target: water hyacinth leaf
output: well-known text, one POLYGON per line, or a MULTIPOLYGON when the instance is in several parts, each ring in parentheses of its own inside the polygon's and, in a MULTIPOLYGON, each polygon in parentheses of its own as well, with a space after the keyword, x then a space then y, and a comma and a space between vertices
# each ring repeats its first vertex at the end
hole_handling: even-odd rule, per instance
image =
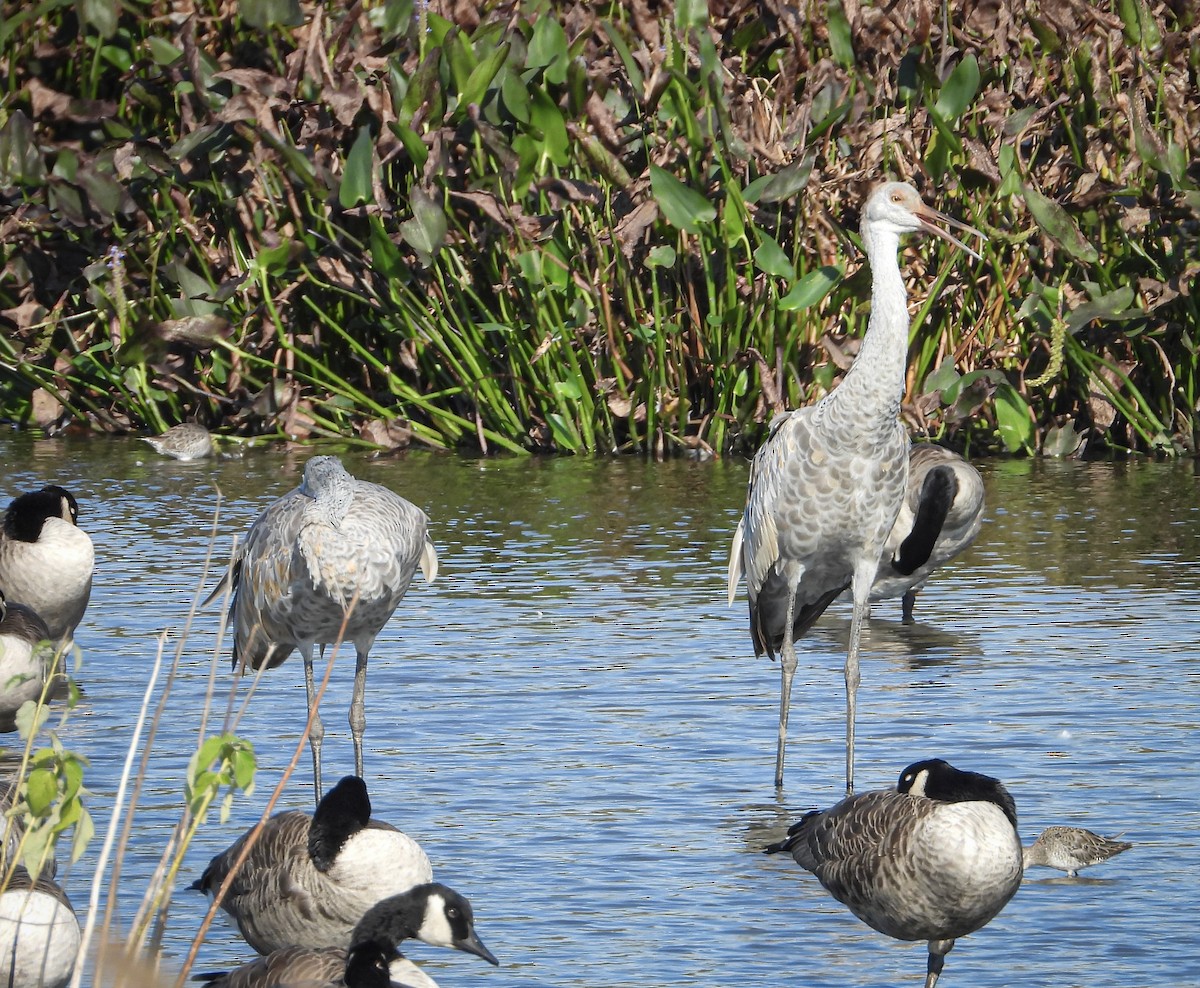
POLYGON ((82 0, 78 5, 79 15, 82 22, 96 31, 103 39, 110 39, 117 31, 120 11, 120 5, 107 0, 82 0))
POLYGON ((664 267, 670 267, 674 265, 676 260, 677 255, 675 249, 668 245, 660 245, 653 248, 648 252, 645 263, 647 267, 651 268, 664 267))
POLYGON ((749 373, 747 369, 743 367, 739 372, 733 384, 733 392, 735 396, 742 397, 746 395, 749 387, 749 373))
POLYGON ((373 142, 369 127, 363 126, 359 131, 357 136, 346 159, 339 191, 339 202, 343 208, 352 208, 358 205, 374 201, 373 190, 374 163, 373 142))
POLYGON ((564 167, 568 162, 569 136, 560 110, 557 105, 544 89, 538 88, 531 95, 531 123, 541 134, 541 140, 538 146, 539 157, 543 160, 548 158, 555 166, 564 167))
POLYGON ((1068 418, 1062 426, 1053 426, 1047 431, 1042 446, 1042 455, 1057 458, 1064 458, 1071 457, 1080 450, 1086 439, 1086 431, 1076 432, 1074 418, 1068 418))
POLYGON ((583 395, 578 382, 571 380, 566 381, 555 381, 552 386, 555 394, 560 397, 573 401, 579 401, 583 395))
POLYGON ((1034 425, 1029 406, 1012 385, 1005 381, 997 385, 994 397, 997 424, 1001 440, 1009 452, 1033 452, 1034 425))
POLYGON ((564 82, 566 78, 569 56, 566 34, 557 19, 552 16, 543 16, 536 19, 532 36, 528 44, 526 63, 529 68, 535 70, 542 69, 542 79, 553 85, 558 85, 564 82))
POLYGON ((397 121, 390 124, 390 129, 399 138, 416 170, 421 172, 429 155, 429 149, 418 134, 409 127, 397 121))
POLYGON ((456 29, 449 34, 443 48, 443 63, 450 67, 454 92, 461 94, 465 91, 471 72, 478 66, 474 51, 462 33, 456 29))
POLYGON ((745 201, 755 203, 770 203, 790 199, 799 193, 809 182, 816 155, 809 154, 799 162, 787 166, 772 175, 762 176, 752 182, 743 190, 742 195, 745 201))
POLYGON ((1050 55, 1059 51, 1063 45, 1062 40, 1055 30, 1047 23, 1035 17, 1030 17, 1028 21, 1030 27, 1040 43, 1044 55, 1050 55))
POLYGON ((831 51, 835 62, 839 65, 849 68, 856 64, 852 40, 852 30, 841 2, 835 0, 826 7, 828 33, 831 51))
POLYGON ((690 233, 699 233, 703 226, 713 221, 717 214, 715 207, 702 195, 686 185, 673 175, 656 165, 650 165, 651 193, 669 224, 690 233))
POLYGON ((407 127, 411 125, 412 119, 417 110, 428 101, 432 103, 436 99, 441 87, 439 78, 440 48, 429 52, 417 68, 408 79, 404 93, 396 112, 397 122, 407 127))
POLYGON ((1139 44, 1145 49, 1153 49, 1161 43, 1162 35, 1153 14, 1142 0, 1118 0, 1117 8, 1124 27, 1124 32, 1128 40, 1133 44, 1139 44))
POLYGON ((790 283, 795 277, 795 269, 789 257, 776 240, 763 232, 759 231, 757 235, 760 243, 753 256, 756 267, 766 274, 785 279, 790 283))
POLYGON ((0 129, 0 185, 39 185, 45 182, 46 175, 45 164, 36 144, 32 124, 23 111, 15 110, 0 129))
POLYGON ((675 7, 675 25, 681 31, 686 31, 690 29, 704 29, 708 23, 708 9, 706 0, 677 0, 675 7))
POLYGON ((1076 333, 1093 320, 1108 321, 1126 321, 1147 315, 1141 308, 1131 307, 1135 296, 1134 288, 1128 286, 1124 286, 1080 305, 1072 310, 1066 321, 1067 328, 1071 333, 1076 333))
MULTIPOLYGON (((242 0, 237 8, 243 21, 252 28, 264 29, 277 25, 294 27, 304 23, 304 17, 298 0, 242 0)), ((109 6, 116 7, 110 2, 109 6)))
POLYGON ((77 178, 77 183, 86 193, 89 203, 105 222, 110 222, 120 213, 129 213, 133 207, 132 201, 123 185, 110 176, 101 172, 93 167, 89 166, 80 169, 77 178))
POLYGON ((525 82, 511 66, 506 65, 501 73, 500 92, 504 106, 512 118, 521 123, 529 123, 531 119, 531 101, 528 89, 525 82))
POLYGON ((508 57, 511 47, 510 43, 505 43, 492 50, 489 55, 479 62, 471 72, 466 84, 460 94, 461 105, 479 104, 508 57))
POLYGON ((421 188, 414 188, 410 198, 410 204, 413 210, 413 218, 400 224, 400 232, 404 239, 417 253, 421 263, 429 267, 444 243, 448 228, 448 221, 441 201, 421 188))
POLYGON ((969 54, 955 67, 942 86, 934 110, 943 120, 954 121, 968 109, 978 93, 980 82, 980 72, 977 60, 973 54, 969 54))
MULTIPOLYGON (((1001 132, 1007 137, 1014 137, 1022 132, 1028 125, 1032 119, 1042 108, 1035 104, 1010 113, 1005 119, 1001 132)), ((1001 153, 1008 147, 1011 155, 1011 145, 1005 144, 1001 146, 1001 153)))
POLYGON ((829 294, 842 278, 842 269, 837 266, 824 266, 807 273, 799 279, 789 293, 779 300, 778 308, 783 311, 796 311, 812 307, 820 302, 829 294))
POLYGON ((183 51, 162 37, 156 36, 151 36, 146 39, 146 44, 152 59, 155 63, 163 67, 171 65, 183 56, 183 51))
POLYGON ((383 227, 382 221, 378 215, 371 215, 370 220, 370 234, 371 268, 378 274, 389 281, 399 279, 408 271, 401 252, 392 241, 383 227))
POLYGON ((556 445, 562 450, 577 451, 583 446, 575 425, 558 412, 551 412, 546 415, 546 420, 551 430, 552 437, 556 445))
POLYGON ((959 382, 960 376, 956 368, 952 357, 947 357, 932 371, 927 375, 923 384, 923 389, 926 394, 937 392, 947 392, 959 382))
POLYGON ((1064 208, 1028 185, 1022 184, 1022 193, 1032 215, 1039 226, 1052 238, 1071 254, 1080 260, 1090 263, 1099 261, 1099 253, 1084 237, 1078 226, 1064 208))

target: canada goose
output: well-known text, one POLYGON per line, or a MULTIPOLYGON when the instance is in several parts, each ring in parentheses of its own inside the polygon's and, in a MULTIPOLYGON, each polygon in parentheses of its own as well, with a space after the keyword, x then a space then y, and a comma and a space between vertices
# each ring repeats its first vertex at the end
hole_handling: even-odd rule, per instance
MULTIPOLYGON (((16 713, 26 701, 35 701, 40 697, 55 657, 55 650, 50 641, 50 631, 37 613, 24 605, 9 602, 0 590, 0 731, 5 733, 17 730, 16 713)), ((48 692, 48 698, 62 694, 62 677, 56 676, 56 681, 48 692)))
POLYGON ((138 437, 153 447, 156 452, 181 461, 187 461, 209 457, 213 452, 213 444, 211 436, 207 429, 197 423, 182 423, 171 427, 157 437, 138 437))
POLYGON ((206 982, 215 988, 270 988, 301 985, 310 988, 439 988, 436 982, 412 961, 381 944, 371 941, 357 947, 348 961, 348 950, 340 948, 287 947, 228 971, 199 975, 193 980, 206 982))
POLYGON ((94 562, 94 552, 91 538, 77 526, 78 504, 72 494, 59 486, 48 486, 19 496, 9 504, 0 534, 0 584, 9 602, 22 604, 34 610, 45 623, 55 644, 71 638, 88 605, 94 562))
POLYGON ((884 549, 871 591, 872 602, 901 596, 903 621, 912 622, 915 598, 935 570, 971 545, 980 531, 984 509, 984 485, 978 471, 959 455, 934 443, 917 443, 910 447, 908 480, 903 503, 884 549))
POLYGON ((872 585, 906 493, 910 439, 897 414, 904 391, 910 328, 906 288, 897 255, 903 234, 922 231, 938 235, 968 253, 975 253, 937 223, 983 234, 929 207, 911 185, 889 181, 872 190, 862 209, 861 234, 873 277, 870 320, 857 359, 837 386, 813 405, 777 415, 752 464, 744 512, 732 542, 727 580, 729 603, 735 598, 739 579, 745 572, 750 616, 750 632, 755 654, 779 655, 781 680, 775 783, 781 789, 792 683, 798 660, 795 644, 837 596, 849 588, 854 603, 844 674, 846 694, 846 793, 853 792, 854 740, 862 626, 868 617, 872 585))
POLYGON ((216 988, 281 988, 302 984, 308 988, 378 988, 398 982, 411 988, 437 988, 434 982, 409 961, 399 965, 398 944, 414 937, 434 946, 449 947, 479 956, 495 966, 499 962, 475 932, 471 904, 464 896, 443 885, 429 882, 379 902, 363 915, 353 932, 348 949, 285 948, 229 972, 200 976, 216 988))
POLYGON ((61 887, 44 874, 34 881, 24 867, 17 867, 8 883, 0 893, 0 985, 16 988, 63 988, 71 979, 81 939, 79 924, 70 902, 61 887))
POLYGON ((1045 829, 1030 846, 1024 848, 1024 867, 1045 866, 1067 872, 1068 877, 1076 877, 1079 870, 1102 862, 1132 847, 1131 843, 1103 837, 1083 828, 1063 826, 1052 826, 1045 829))
MULTIPOLYGON (((363 779, 349 775, 324 795, 312 816, 297 810, 281 812, 268 819, 223 900, 222 908, 233 918, 248 944, 262 955, 294 945, 346 948, 357 921, 378 901, 433 879, 428 857, 417 842, 389 824, 370 818, 371 805, 363 779)), ((216 894, 253 831, 248 831, 224 851, 214 857, 192 889, 216 894)))
POLYGON ((977 773, 958 770, 939 758, 915 763, 903 770, 896 790, 878 790, 848 797, 828 810, 811 812, 790 828, 786 839, 766 848, 766 853, 789 851, 797 863, 817 876, 822 885, 866 924, 897 940, 928 940, 927 988, 934 986, 955 939, 979 930, 998 914, 1019 888, 1022 874, 1022 853, 1017 831, 1015 802, 1000 781, 977 773))
POLYGON ((362 737, 365 726, 364 698, 368 655, 376 637, 403 598, 419 565, 427 583, 437 574, 437 554, 427 532, 428 517, 420 510, 385 487, 353 478, 335 456, 315 456, 305 463, 301 485, 268 506, 255 522, 224 580, 209 597, 211 601, 232 578, 231 620, 234 628, 234 667, 274 668, 299 647, 304 660, 308 708, 313 717, 310 737, 317 799, 321 793, 321 743, 324 731, 315 707, 314 650, 344 638, 354 644, 357 661, 349 719, 354 745, 356 774, 363 775, 362 737))

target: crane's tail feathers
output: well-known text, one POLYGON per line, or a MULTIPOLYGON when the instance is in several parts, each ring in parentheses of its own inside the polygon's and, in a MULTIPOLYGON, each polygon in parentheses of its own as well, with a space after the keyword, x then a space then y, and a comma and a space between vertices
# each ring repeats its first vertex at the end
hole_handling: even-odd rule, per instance
POLYGON ((212 604, 216 599, 229 590, 231 583, 231 569, 227 569, 218 583, 203 601, 202 607, 206 608, 212 604))
POLYGON ((438 571, 438 562, 435 547, 426 535, 420 559, 420 566, 426 583, 432 583, 436 578, 438 571))
POLYGON ((743 553, 744 517, 739 520, 732 542, 728 567, 727 585, 728 595, 728 605, 732 605, 736 598, 738 586, 743 572, 743 553))

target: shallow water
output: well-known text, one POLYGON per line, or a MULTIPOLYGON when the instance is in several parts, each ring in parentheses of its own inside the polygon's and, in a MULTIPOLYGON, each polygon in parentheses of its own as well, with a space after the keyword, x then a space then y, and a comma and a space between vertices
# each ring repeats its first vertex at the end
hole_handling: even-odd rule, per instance
MULTIPOLYGON (((760 852, 806 809, 835 803, 842 787, 846 605, 836 604, 800 647, 786 788, 777 802, 772 783, 779 674, 749 646, 744 600, 725 608, 727 546, 744 497, 747 464, 566 459, 489 461, 414 453, 395 461, 346 456, 350 471, 403 493, 431 515, 441 568, 437 582, 415 587, 378 639, 370 663, 366 773, 376 813, 422 841, 440 878, 472 898, 479 932, 503 967, 413 943, 406 952, 450 986, 917 985, 924 976, 925 947, 893 942, 861 925, 788 858, 760 852)), ((942 981, 948 988, 1048 984, 1095 988, 1200 983, 1200 955, 1192 917, 1200 858, 1199 680, 1200 496, 1192 464, 1092 464, 1019 461, 984 463, 989 509, 980 540, 917 599, 917 625, 900 625, 898 602, 877 606, 864 656, 856 772, 860 788, 892 786, 902 766, 933 754, 1003 779, 1015 796, 1027 842, 1047 824, 1074 824, 1133 841, 1136 848, 1072 881, 1038 868, 1000 916, 950 954, 942 981)), ((223 496, 216 532, 220 558, 270 499, 295 486, 305 453, 250 452, 244 458, 180 465, 131 440, 41 441, 13 435, 0 440, 4 498, 51 481, 75 491, 99 561, 93 600, 79 632, 86 697, 64 731, 65 744, 90 755, 90 808, 103 831, 161 631, 173 649, 201 579, 219 489, 223 496)), ((132 917, 181 805, 183 769, 194 748, 220 620, 214 608, 197 614, 157 737, 119 884, 123 923, 132 917)), ((213 815, 187 854, 166 932, 164 969, 178 969, 207 903, 186 888, 213 855, 255 821, 299 741, 305 710, 301 664, 296 656, 264 678, 241 730, 259 752, 258 786, 223 826, 213 815)), ((354 767, 346 720, 352 658, 339 660, 324 706, 326 784, 354 767)), ((207 937, 196 971, 219 969, 252 956, 223 923, 207 937)), ((63 880, 82 913, 93 878, 99 839, 63 880)), ((278 807, 312 808, 308 748, 278 807)), ((228 680, 227 653, 216 664, 219 717, 228 680)))

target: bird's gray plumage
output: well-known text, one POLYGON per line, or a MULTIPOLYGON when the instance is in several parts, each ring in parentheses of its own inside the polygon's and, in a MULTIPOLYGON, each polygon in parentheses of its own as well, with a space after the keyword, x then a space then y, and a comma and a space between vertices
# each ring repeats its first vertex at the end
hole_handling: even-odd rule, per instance
POLYGON ((182 461, 188 461, 210 457, 213 452, 213 444, 211 435, 205 427, 196 423, 182 423, 171 427, 161 434, 153 437, 139 437, 142 441, 148 443, 157 453, 182 461))
POLYGON ((910 447, 908 477, 904 499, 884 549, 870 594, 871 602, 901 597, 903 620, 911 621, 915 598, 935 570, 970 546, 980 531, 984 509, 984 485, 978 471, 958 454, 932 443, 917 443, 910 447))
POLYGON ((437 982, 412 961, 381 946, 372 944, 361 947, 354 969, 347 970, 347 950, 342 948, 316 948, 297 946, 283 948, 249 962, 229 971, 198 976, 195 980, 204 982, 215 988, 344 988, 438 988, 437 982))
POLYGON ((63 488, 52 485, 16 497, 7 508, 0 537, 0 586, 9 602, 28 606, 45 622, 54 643, 69 641, 86 610, 90 597, 94 563, 94 549, 90 537, 78 527, 78 505, 74 496, 63 488))
POLYGON ((17 867, 0 892, 0 985, 26 986, 34 988, 62 988, 71 980, 81 939, 81 932, 75 912, 63 888, 44 873, 35 880, 23 867, 17 867))
POLYGON ((1034 843, 1024 849, 1024 867, 1044 866, 1067 872, 1069 877, 1076 877, 1079 870, 1102 862, 1132 847, 1132 843, 1103 837, 1086 829, 1066 826, 1052 826, 1046 828, 1036 839, 1034 843))
MULTIPOLYGON (((54 667, 56 650, 50 639, 50 631, 37 613, 21 604, 9 602, 0 591, 0 732, 17 731, 16 714, 24 703, 38 700, 54 667)), ((54 673, 54 681, 46 692, 47 700, 65 693, 65 678, 54 673)))
POLYGON ((925 205, 911 185, 889 182, 872 192, 863 209, 861 232, 872 273, 872 315, 858 356, 840 384, 813 406, 777 415, 752 464, 745 509, 734 536, 728 572, 729 600, 733 601, 741 574, 745 572, 754 652, 781 658, 781 697, 775 785, 781 787, 791 686, 796 664, 795 641, 847 587, 853 593, 853 616, 845 672, 847 699, 846 736, 846 792, 853 791, 854 729, 861 629, 869 613, 869 594, 903 500, 909 470, 909 439, 898 417, 904 391, 909 327, 906 292, 897 258, 901 234, 920 230, 935 233, 968 250, 933 221, 964 226, 925 205))
POLYGON ((231 971, 197 977, 218 988, 296 988, 299 984, 309 988, 380 988, 397 984, 411 988, 437 988, 433 981, 414 965, 399 956, 398 945, 413 937, 434 946, 447 947, 476 955, 495 965, 499 962, 475 932, 472 906, 465 897, 444 885, 428 883, 380 901, 365 912, 354 929, 348 948, 322 949, 300 946, 283 948, 231 971))
MULTIPOLYGON (((222 901, 222 908, 230 915, 251 947, 263 955, 290 946, 346 948, 355 926, 370 907, 381 900, 432 880, 429 858, 417 842, 389 824, 370 818, 371 806, 365 785, 359 777, 347 776, 323 796, 313 816, 300 811, 283 811, 267 820, 222 901)), ((212 859, 193 889, 214 894, 222 886, 252 833, 252 829, 212 859)))
MULTIPOLYGON (((321 792, 320 752, 323 728, 314 708, 313 649, 347 639, 356 650, 356 672, 349 720, 355 749, 355 772, 363 775, 362 736, 365 725, 364 699, 367 659, 376 637, 402 600, 419 566, 429 583, 437 574, 437 554, 427 532, 427 515, 388 488, 351 477, 335 456, 317 456, 306 461, 301 485, 268 506, 256 520, 231 566, 232 591, 231 618, 234 630, 234 664, 243 668, 276 667, 298 648, 304 659, 308 703, 314 719, 310 738, 317 798, 321 792)), ((208 599, 215 597, 225 586, 224 580, 208 599)))
POLYGON ((930 942, 926 988, 932 988, 955 939, 976 931, 992 920, 1018 890, 1022 874, 1022 857, 1013 798, 995 778, 957 770, 939 758, 915 763, 903 771, 897 790, 876 790, 848 797, 828 810, 811 812, 789 830, 787 839, 767 848, 767 853, 787 852, 855 915, 877 931, 897 939, 930 942))

